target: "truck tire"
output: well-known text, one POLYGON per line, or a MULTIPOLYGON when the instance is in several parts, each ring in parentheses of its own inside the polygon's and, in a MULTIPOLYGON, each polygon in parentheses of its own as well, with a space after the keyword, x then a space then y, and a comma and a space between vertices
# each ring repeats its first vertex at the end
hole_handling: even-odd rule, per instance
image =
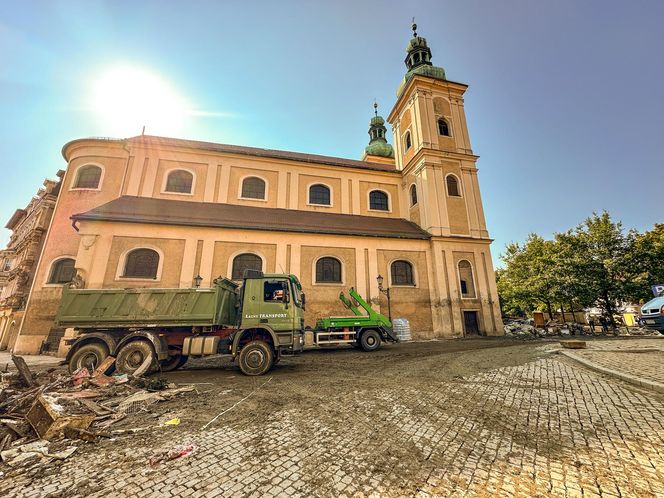
POLYGON ((82 345, 73 353, 69 362, 69 372, 72 374, 83 367, 87 368, 92 373, 96 367, 100 365, 103 360, 110 354, 105 344, 95 342, 82 345))
POLYGON ((271 369, 274 363, 274 354, 272 348, 264 341, 257 340, 248 343, 240 350, 239 357, 239 365, 243 374, 250 376, 255 376, 264 374, 271 369))
POLYGON ((154 371, 157 364, 156 360, 156 356, 152 346, 148 341, 142 340, 137 340, 128 343, 121 348, 116 358, 116 368, 120 373, 133 374, 142 366, 144 362, 150 359, 152 364, 146 373, 154 371))
POLYGON ((363 332, 360 337, 360 347, 366 352, 370 352, 378 350, 380 348, 382 340, 380 334, 375 330, 371 329, 363 332))
POLYGON ((188 360, 188 356, 182 355, 178 353, 169 357, 168 359, 159 362, 161 372, 169 372, 177 369, 183 366, 188 360))

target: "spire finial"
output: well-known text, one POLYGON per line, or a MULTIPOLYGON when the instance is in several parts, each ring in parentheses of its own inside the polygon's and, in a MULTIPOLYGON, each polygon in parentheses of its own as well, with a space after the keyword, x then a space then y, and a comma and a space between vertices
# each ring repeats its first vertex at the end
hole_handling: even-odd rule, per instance
POLYGON ((374 99, 374 104, 373 104, 375 115, 376 116, 378 116, 377 111, 378 105, 376 99, 374 99))
POLYGON ((412 23, 413 37, 417 37, 416 28, 417 30, 417 24, 415 22, 415 17, 412 17, 412 23))

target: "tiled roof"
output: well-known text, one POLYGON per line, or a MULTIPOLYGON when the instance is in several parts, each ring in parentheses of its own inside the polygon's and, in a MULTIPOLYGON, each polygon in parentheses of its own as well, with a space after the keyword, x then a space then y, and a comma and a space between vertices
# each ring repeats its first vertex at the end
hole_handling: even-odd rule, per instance
POLYGON ((251 147, 172 138, 146 135, 140 135, 127 139, 131 143, 151 145, 150 144, 184 147, 217 152, 272 158, 327 165, 396 172, 397 171, 394 165, 383 164, 335 157, 304 153, 251 147))
POLYGON ((334 234, 376 237, 418 239, 427 239, 431 236, 416 224, 404 219, 354 215, 274 208, 268 208, 229 204, 182 201, 142 197, 123 196, 84 213, 75 214, 70 218, 75 221, 94 220, 173 225, 290 232, 334 234))

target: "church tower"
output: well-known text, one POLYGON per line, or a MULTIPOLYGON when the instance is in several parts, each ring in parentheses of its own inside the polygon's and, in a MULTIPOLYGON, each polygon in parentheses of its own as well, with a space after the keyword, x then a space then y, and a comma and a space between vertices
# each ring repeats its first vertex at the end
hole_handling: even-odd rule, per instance
POLYGON ((410 218, 432 234, 438 236, 459 235, 477 238, 488 238, 477 179, 476 156, 472 153, 466 122, 464 107, 464 94, 468 85, 448 80, 444 69, 433 65, 431 61, 432 54, 425 38, 417 35, 416 27, 413 23, 413 37, 407 45, 405 62, 407 72, 397 91, 397 101, 388 118, 388 122, 393 126, 396 167, 403 172, 409 202, 410 218))
POLYGON ((435 283, 431 301, 434 328, 450 336, 468 335, 477 330, 490 335, 502 334, 502 325, 490 249, 491 240, 487 231, 478 182, 476 163, 478 159, 471 149, 464 108, 464 94, 469 86, 448 79, 444 68, 433 65, 431 51, 426 39, 416 33, 417 26, 413 24, 413 36, 407 45, 405 63, 407 71, 397 91, 397 100, 387 119, 393 128, 396 168, 402 172, 403 211, 414 222, 431 234, 431 259, 432 277, 435 283))

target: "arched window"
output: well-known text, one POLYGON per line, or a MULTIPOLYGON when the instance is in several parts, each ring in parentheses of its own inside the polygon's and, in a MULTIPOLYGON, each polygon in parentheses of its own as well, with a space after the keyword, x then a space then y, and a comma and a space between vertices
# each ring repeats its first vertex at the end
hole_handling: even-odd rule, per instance
POLYGON ((62 258, 53 263, 47 284, 63 284, 71 282, 76 274, 75 265, 75 260, 71 258, 62 258))
POLYGON ((378 190, 370 191, 369 198, 370 209, 375 210, 385 211, 389 211, 389 203, 388 196, 385 192, 378 190))
POLYGON ((313 185, 309 188, 309 204, 330 205, 331 203, 331 197, 330 190, 326 185, 317 184, 313 185))
POLYGON ((475 298, 476 296, 474 285, 473 272, 470 262, 466 260, 461 260, 458 264, 461 294, 463 298, 475 298))
POLYGON ((450 136, 449 127, 449 126, 446 120, 442 118, 441 117, 438 121, 438 130, 440 135, 445 136, 450 136))
POLYGON ((338 259, 331 257, 322 257, 316 263, 316 283, 341 283, 342 281, 341 263, 338 259))
POLYGON ((238 255, 233 259, 232 268, 232 280, 241 280, 244 276, 245 270, 251 270, 262 271, 262 259, 255 254, 249 253, 245 253, 238 255))
POLYGON ((175 170, 168 173, 165 189, 166 192, 184 193, 192 193, 193 179, 193 175, 191 172, 184 170, 175 170))
POLYGON ((412 145, 411 136, 409 131, 407 131, 405 137, 405 149, 406 151, 410 149, 412 145))
POLYGON ((407 261, 403 260, 397 260, 392 263, 391 268, 391 281, 392 285, 415 285, 413 270, 411 263, 407 261))
POLYGON ((254 199, 258 199, 265 200, 265 195, 266 185, 264 180, 260 178, 256 177, 248 177, 243 180, 242 184, 241 193, 241 197, 245 198, 254 199))
POLYGON ((146 248, 139 248, 131 251, 126 255, 123 277, 130 278, 148 278, 156 279, 158 271, 160 257, 157 251, 146 248))
POLYGON ((452 175, 447 175, 446 180, 447 190, 448 196, 452 196, 459 197, 461 196, 459 186, 459 182, 456 176, 452 175))
POLYGON ((98 166, 92 165, 87 165, 78 169, 77 172, 74 184, 74 188, 89 189, 98 189, 100 182, 102 173, 102 169, 98 166))
POLYGON ((411 206, 412 206, 416 205, 418 201, 417 196, 417 189, 415 184, 412 184, 410 188, 410 194, 411 206))

